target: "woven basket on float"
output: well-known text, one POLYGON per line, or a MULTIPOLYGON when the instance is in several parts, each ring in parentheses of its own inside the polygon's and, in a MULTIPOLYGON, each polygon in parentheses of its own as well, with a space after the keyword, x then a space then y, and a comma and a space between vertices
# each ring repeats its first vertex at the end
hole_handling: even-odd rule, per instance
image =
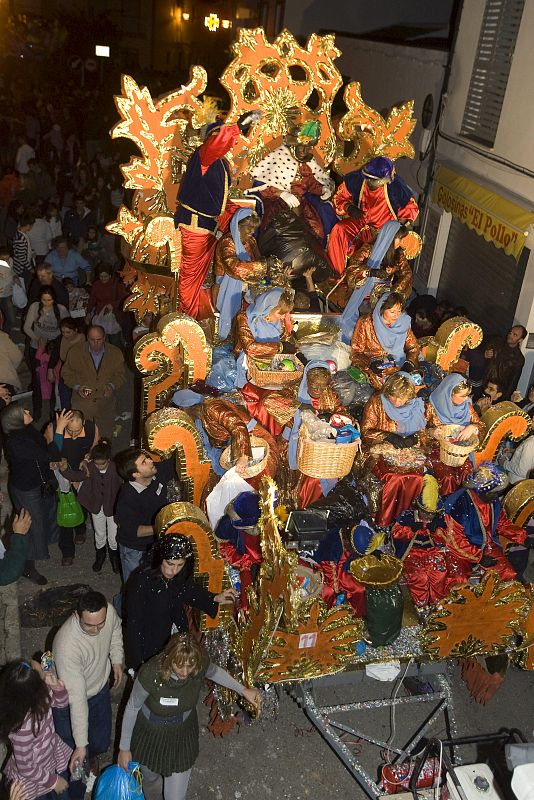
POLYGON ((298 441, 297 452, 297 468, 306 476, 322 479, 344 478, 351 471, 355 457, 360 445, 360 440, 353 442, 341 444, 336 444, 335 440, 328 440, 314 441, 309 438, 309 434, 305 425, 301 425, 298 441))
POLYGON ((295 383, 300 383, 303 376, 303 365, 294 355, 280 354, 279 360, 288 359, 294 363, 295 367, 295 371, 273 369, 265 370, 259 369, 254 359, 247 357, 247 375, 250 382, 256 386, 264 388, 281 387, 288 386, 295 383))
MULTIPOLYGON (((255 477, 261 473, 265 468, 269 457, 270 449, 268 442, 262 438, 252 435, 251 434, 250 439, 251 448, 260 447, 264 449, 264 456, 259 462, 249 465, 244 471, 239 473, 244 479, 255 477)), ((220 457, 220 465, 225 471, 234 466, 234 460, 231 454, 231 444, 222 453, 220 457)))
POLYGON ((442 425, 435 429, 434 436, 438 441, 440 446, 440 461, 444 464, 453 467, 462 466, 468 457, 478 446, 479 440, 476 435, 467 441, 459 443, 452 443, 449 439, 459 433, 463 428, 463 426, 452 424, 447 425, 442 425))

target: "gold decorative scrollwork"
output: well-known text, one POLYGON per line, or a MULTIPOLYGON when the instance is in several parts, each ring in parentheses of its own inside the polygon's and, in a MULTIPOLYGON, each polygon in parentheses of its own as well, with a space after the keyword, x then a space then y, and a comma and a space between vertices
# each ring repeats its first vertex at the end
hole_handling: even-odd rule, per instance
POLYGON ((528 414, 519 408, 516 404, 509 401, 504 401, 491 406, 482 416, 482 420, 486 426, 486 435, 474 453, 475 464, 479 465, 483 461, 492 461, 502 440, 508 438, 517 441, 527 435, 531 428, 531 420, 528 414))
POLYGON ((444 371, 449 371, 453 365, 457 362, 463 349, 467 348, 472 349, 476 348, 482 341, 483 333, 481 327, 464 317, 452 317, 444 322, 440 327, 436 333, 435 338, 439 345, 436 357, 436 362, 444 371))
POLYGON ((342 176, 353 170, 359 169, 374 156, 383 156, 395 160, 401 156, 413 158, 416 152, 408 139, 416 125, 416 120, 412 118, 414 101, 409 101, 398 107, 393 107, 385 120, 380 113, 363 103, 360 82, 352 82, 344 89, 344 101, 348 110, 338 124, 338 133, 341 139, 354 142, 354 151, 348 156, 338 156, 335 161, 335 169, 342 176))
POLYGON ((534 479, 526 479, 514 485, 507 493, 503 502, 503 508, 508 519, 515 524, 523 527, 534 513, 534 479))
POLYGON ((162 458, 169 458, 176 450, 176 459, 177 475, 186 490, 187 500, 200 506, 202 493, 209 477, 211 466, 209 459, 205 455, 199 433, 192 419, 185 411, 175 408, 164 408, 153 413, 148 417, 145 426, 148 448, 162 458))
POLYGON ((520 629, 530 608, 530 602, 523 586, 516 582, 501 583, 494 572, 487 572, 479 585, 454 586, 449 596, 441 600, 428 617, 421 635, 421 641, 423 648, 432 659, 455 658, 468 658, 478 655, 499 653, 514 645, 516 634, 520 629))
POLYGON ((211 367, 211 349, 207 343, 206 336, 201 326, 191 318, 178 312, 174 312, 165 316, 158 322, 158 333, 150 333, 139 339, 134 348, 134 358, 136 366, 142 376, 143 386, 142 412, 145 417, 168 402, 171 393, 180 386, 190 384, 205 379, 211 367))
POLYGON ((248 686, 260 681, 269 683, 310 678, 339 671, 354 658, 354 647, 362 635, 363 623, 346 608, 328 609, 321 599, 302 599, 296 575, 297 556, 285 549, 280 538, 274 507, 276 487, 271 478, 263 478, 260 491, 261 499, 260 538, 263 559, 258 578, 254 585, 247 588, 248 610, 246 615, 240 612, 237 626, 229 631, 234 653, 242 664, 244 679, 248 686))

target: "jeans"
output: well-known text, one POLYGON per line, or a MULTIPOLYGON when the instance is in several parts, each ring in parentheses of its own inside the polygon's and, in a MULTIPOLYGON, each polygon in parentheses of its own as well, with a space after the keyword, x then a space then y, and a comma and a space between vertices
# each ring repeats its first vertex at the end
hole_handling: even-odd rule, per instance
MULTIPOLYGON (((120 555, 121 569, 123 584, 125 584, 132 572, 138 568, 145 555, 145 551, 140 551, 129 548, 119 543, 118 550, 120 555)), ((113 596, 112 604, 120 618, 122 617, 122 590, 113 596)))
MULTIPOLYGON (((68 787, 65 791, 60 794, 58 794, 53 790, 37 797, 35 800, 69 800, 70 796, 68 787)), ((68 782, 69 780, 69 776, 68 769, 58 774, 68 782)))
POLYGON ((81 534, 85 533, 86 527, 85 522, 80 525, 75 527, 60 527, 59 540, 59 545, 63 558, 74 558, 75 552, 74 535, 81 533, 81 534))
MULTIPOLYGON (((110 745, 112 728, 112 714, 109 687, 105 686, 98 694, 88 700, 88 743, 87 747, 89 760, 105 752, 110 745)), ((65 743, 74 749, 76 746, 73 739, 70 717, 70 707, 52 709, 55 731, 65 743)), ((70 783, 69 794, 73 800, 81 800, 85 793, 85 786, 82 781, 75 781, 70 783)))
POLYGON ((129 548, 119 543, 119 549, 123 582, 126 583, 131 573, 138 568, 145 554, 145 551, 137 550, 129 548))
POLYGON ((65 384, 62 377, 60 376, 58 387, 58 389, 61 409, 65 409, 70 410, 71 406, 72 389, 65 384))
POLYGON ((47 560, 49 556, 48 545, 59 540, 59 530, 56 518, 57 499, 55 493, 52 495, 42 496, 40 486, 30 490, 20 490, 9 483, 9 492, 14 508, 17 513, 23 508, 29 511, 32 521, 28 535, 28 545, 27 560, 47 560))

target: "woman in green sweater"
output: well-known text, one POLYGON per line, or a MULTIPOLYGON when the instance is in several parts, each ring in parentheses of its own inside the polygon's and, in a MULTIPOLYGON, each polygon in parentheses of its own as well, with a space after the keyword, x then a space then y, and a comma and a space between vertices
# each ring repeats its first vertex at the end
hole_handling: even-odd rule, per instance
POLYGON ((211 662, 196 640, 189 634, 176 634, 170 639, 163 652, 143 664, 136 679, 123 717, 118 764, 126 770, 131 759, 141 764, 145 782, 152 782, 161 774, 164 779, 164 800, 184 800, 192 768, 199 751, 199 732, 196 705, 205 679, 209 679, 239 694, 259 711, 260 701, 260 690, 247 688, 233 679, 228 673, 211 662))

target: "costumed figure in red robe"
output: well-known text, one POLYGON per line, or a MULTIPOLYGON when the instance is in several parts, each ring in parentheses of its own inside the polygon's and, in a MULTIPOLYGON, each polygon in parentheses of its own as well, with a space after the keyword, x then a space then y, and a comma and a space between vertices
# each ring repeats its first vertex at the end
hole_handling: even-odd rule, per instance
POLYGON ((409 453, 406 457, 406 466, 394 466, 384 458, 384 446, 401 452, 420 445, 426 422, 424 414, 424 401, 416 396, 416 388, 412 375, 401 371, 387 378, 381 392, 372 396, 364 407, 361 424, 361 432, 364 451, 368 451, 376 461, 373 471, 382 484, 381 500, 376 520, 380 526, 386 526, 392 523, 400 512, 409 508, 422 489, 424 466, 412 466, 409 453))
MULTIPOLYGON (((192 153, 180 185, 177 211, 175 215, 175 226, 181 229, 182 253, 178 286, 180 310, 194 318, 201 316, 201 289, 213 258, 217 241, 215 234, 219 230, 226 231, 231 217, 239 206, 227 201, 229 187, 231 183, 230 168, 225 156, 234 146, 240 133, 247 135, 251 127, 261 116, 261 111, 252 111, 242 115, 236 123, 228 124, 214 123, 208 127, 206 141, 192 153)), ((206 294, 206 308, 202 308, 202 316, 208 315, 211 307, 206 294)))
POLYGON ((434 604, 447 595, 452 586, 466 581, 466 577, 457 568, 455 544, 449 534, 450 518, 446 519, 442 501, 439 495, 439 486, 434 476, 425 474, 422 492, 410 508, 399 515, 392 528, 392 534, 396 555, 404 561, 404 575, 409 590, 415 604, 420 609, 434 604))
POLYGON ((505 550, 511 546, 523 546, 527 535, 524 529, 512 523, 505 514, 499 497, 509 484, 505 472, 492 462, 484 462, 466 480, 463 488, 448 496, 444 501, 445 512, 454 520, 453 530, 454 538, 462 539, 464 555, 462 566, 465 574, 469 574, 473 566, 477 566, 481 571, 491 569, 504 581, 517 579, 517 572, 505 555, 505 550))
POLYGON ((227 507, 224 514, 218 522, 214 532, 220 555, 228 564, 239 571, 240 575, 241 608, 247 608, 246 588, 252 584, 262 560, 260 545, 260 534, 258 523, 260 518, 259 497, 256 493, 252 492, 241 492, 227 507))
POLYGON ((262 292, 246 309, 237 314, 234 327, 234 353, 237 357, 237 373, 236 386, 240 388, 249 413, 271 433, 277 437, 282 431, 284 426, 271 415, 270 410, 277 407, 286 409, 291 417, 295 409, 294 391, 288 390, 271 390, 256 386, 248 382, 247 364, 250 359, 260 362, 269 363, 276 354, 283 352, 294 353, 296 348, 291 339, 292 329, 290 315, 293 305, 293 292, 279 287, 262 292))
MULTIPOLYGON (((222 342, 229 336, 233 322, 242 305, 243 294, 249 286, 257 287, 267 274, 279 262, 275 257, 262 258, 259 252, 254 233, 259 224, 259 217, 250 208, 239 208, 230 220, 230 230, 221 237, 216 248, 214 266, 215 284, 212 289, 213 300, 219 313, 218 336, 222 342)), ((280 273, 283 268, 280 263, 280 273)))
POLYGON ((375 157, 361 169, 347 174, 335 194, 333 200, 335 210, 340 220, 333 228, 330 234, 327 251, 332 267, 338 275, 342 275, 345 269, 346 260, 361 244, 374 238, 377 232, 388 220, 397 220, 406 227, 418 217, 419 210, 412 191, 402 178, 396 176, 393 161, 384 157, 375 157))

